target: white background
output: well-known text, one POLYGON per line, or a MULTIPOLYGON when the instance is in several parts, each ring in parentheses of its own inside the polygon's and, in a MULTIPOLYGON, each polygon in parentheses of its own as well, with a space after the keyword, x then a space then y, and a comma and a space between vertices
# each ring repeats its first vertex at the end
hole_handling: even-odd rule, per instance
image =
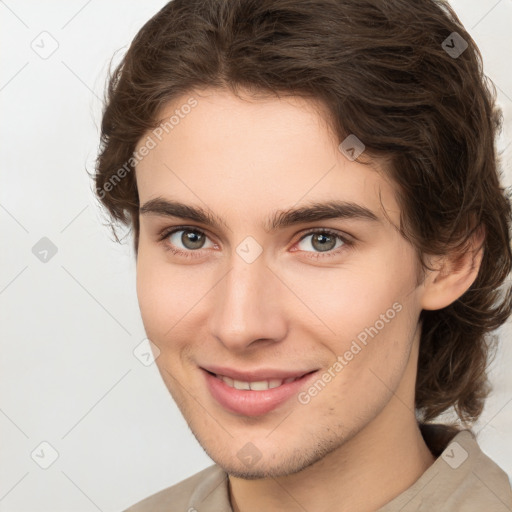
MULTIPOLYGON (((97 152, 104 82, 110 59, 119 60, 139 28, 165 4, 166 0, 108 0, 37 1, 0 0, 0 45, 2 52, 0 83, 0 138, 2 185, 0 189, 1 256, 0 273, 1 392, 0 397, 0 511, 5 512, 51 511, 58 512, 118 511, 163 488, 177 482, 212 463, 195 440, 161 380, 155 365, 146 367, 133 356, 133 349, 145 338, 136 298, 134 257, 129 244, 115 245, 96 205, 85 168, 92 170, 97 152), (58 251, 47 263, 40 262, 31 249, 42 237, 49 237, 58 251), (48 45, 58 44, 57 51, 44 60, 30 46, 44 30, 48 45), (49 443, 60 455, 48 469, 42 469, 30 456, 35 449, 41 463, 51 459, 51 448, 38 448, 42 441, 49 443)), ((496 84, 507 125, 498 145, 504 150, 505 185, 512 181, 512 73, 510 63, 512 44, 512 0, 458 0, 451 3, 483 53, 486 73, 496 84)), ((495 390, 476 428, 480 445, 508 474, 512 474, 512 395, 510 327, 500 330, 502 347, 492 367, 492 380, 495 390)))

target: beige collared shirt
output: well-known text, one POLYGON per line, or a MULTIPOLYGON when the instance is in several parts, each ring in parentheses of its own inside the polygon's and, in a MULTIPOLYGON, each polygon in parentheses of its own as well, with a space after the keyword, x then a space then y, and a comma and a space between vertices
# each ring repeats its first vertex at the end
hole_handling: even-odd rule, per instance
MULTIPOLYGON (((446 433, 441 425, 421 425, 421 431, 428 446, 437 459, 413 485, 375 512, 512 512, 512 493, 510 480, 506 473, 481 450, 472 432, 465 429, 446 442, 446 433)), ((233 512, 230 502, 227 474, 218 465, 214 464, 186 479, 143 500, 124 512, 233 512)))

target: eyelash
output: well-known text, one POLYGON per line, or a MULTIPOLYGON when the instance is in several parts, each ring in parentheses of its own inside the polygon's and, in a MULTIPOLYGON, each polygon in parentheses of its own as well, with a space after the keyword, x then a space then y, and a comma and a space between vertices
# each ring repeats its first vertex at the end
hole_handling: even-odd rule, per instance
MULTIPOLYGON (((201 257, 200 253, 202 249, 184 251, 173 247, 166 239, 171 235, 180 231, 187 231, 207 236, 205 232, 197 228, 190 226, 178 226, 164 230, 159 236, 158 241, 163 244, 164 249, 173 253, 173 254, 187 258, 201 257)), ((318 234, 325 234, 337 238, 343 242, 343 245, 334 250, 312 253, 314 255, 308 257, 313 259, 326 258, 338 255, 342 251, 352 246, 354 242, 338 232, 324 228, 310 230, 303 234, 297 243, 298 243, 308 236, 318 234)))

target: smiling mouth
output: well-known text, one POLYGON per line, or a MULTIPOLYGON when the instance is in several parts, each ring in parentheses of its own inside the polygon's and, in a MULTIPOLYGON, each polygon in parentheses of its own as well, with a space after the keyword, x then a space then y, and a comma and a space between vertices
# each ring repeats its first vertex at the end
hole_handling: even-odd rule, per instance
POLYGON ((256 381, 245 381, 234 379, 230 377, 215 373, 205 370, 211 375, 224 382, 228 386, 235 389, 240 390, 264 391, 282 386, 284 384, 290 383, 300 379, 312 372, 298 376, 284 379, 268 379, 256 381))
POLYGON ((257 417, 269 413, 291 399, 305 386, 311 381, 318 370, 309 371, 305 370, 292 371, 276 369, 268 369, 251 370, 244 372, 235 369, 218 367, 212 367, 208 370, 201 368, 205 377, 207 390, 212 398, 228 412, 243 416, 257 417))

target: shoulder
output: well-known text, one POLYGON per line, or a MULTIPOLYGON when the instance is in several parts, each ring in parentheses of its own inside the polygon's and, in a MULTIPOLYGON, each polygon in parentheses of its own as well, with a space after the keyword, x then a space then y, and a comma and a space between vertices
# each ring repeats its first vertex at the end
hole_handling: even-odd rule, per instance
POLYGON ((449 512, 453 511, 476 512, 486 511, 505 512, 512 510, 512 492, 510 480, 506 472, 501 468, 482 450, 477 441, 476 436, 471 430, 458 431, 442 425, 424 425, 421 430, 426 442, 433 454, 437 457, 435 461, 414 484, 381 508, 378 512, 394 512, 398 510, 423 512, 424 511, 449 512))
POLYGON ((463 510, 488 510, 503 511, 512 509, 512 492, 510 480, 507 473, 480 448, 475 434, 469 430, 464 430, 455 436, 442 453, 441 457, 444 463, 444 480, 451 480, 450 497, 447 496, 447 503, 451 500, 463 510))
MULTIPOLYGON (((214 464, 176 484, 146 498, 127 509, 123 512, 171 512, 175 511, 186 512, 194 512, 194 503, 205 505, 209 502, 215 503, 226 502, 228 499, 227 482, 227 475, 218 465, 214 464)), ((203 507, 201 510, 208 510, 203 507)))

